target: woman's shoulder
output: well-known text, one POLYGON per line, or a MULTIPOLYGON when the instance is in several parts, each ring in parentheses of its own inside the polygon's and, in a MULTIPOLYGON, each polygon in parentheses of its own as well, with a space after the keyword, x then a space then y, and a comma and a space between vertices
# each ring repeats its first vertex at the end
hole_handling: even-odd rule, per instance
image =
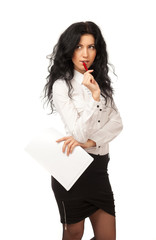
POLYGON ((58 79, 54 82, 53 87, 53 92, 57 92, 60 91, 58 92, 68 90, 68 87, 66 81, 63 79, 58 79))

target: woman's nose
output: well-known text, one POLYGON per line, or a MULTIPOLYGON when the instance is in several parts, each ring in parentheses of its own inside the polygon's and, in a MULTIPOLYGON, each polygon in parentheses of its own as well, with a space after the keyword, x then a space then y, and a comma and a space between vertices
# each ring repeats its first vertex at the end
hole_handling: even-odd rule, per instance
POLYGON ((88 50, 89 49, 85 48, 83 50, 83 57, 88 57, 88 50))

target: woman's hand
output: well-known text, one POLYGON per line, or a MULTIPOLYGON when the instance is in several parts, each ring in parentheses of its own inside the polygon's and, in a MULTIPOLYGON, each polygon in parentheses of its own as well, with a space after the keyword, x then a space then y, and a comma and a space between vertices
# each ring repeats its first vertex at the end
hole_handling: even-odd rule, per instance
POLYGON ((82 84, 88 88, 91 92, 92 93, 92 97, 95 99, 93 100, 100 101, 100 89, 98 84, 95 80, 92 74, 90 73, 94 71, 95 70, 88 70, 88 71, 84 73, 84 76, 82 84))
POLYGON ((81 143, 76 140, 71 136, 66 136, 68 137, 64 137, 60 139, 59 139, 55 141, 58 142, 58 143, 64 141, 63 148, 62 146, 62 150, 64 153, 67 148, 67 156, 69 156, 69 154, 73 152, 73 149, 77 146, 81 146, 83 148, 87 148, 96 146, 96 143, 93 141, 89 139, 88 139, 86 143, 81 143))
POLYGON ((62 150, 64 153, 67 147, 67 156, 69 156, 70 152, 71 154, 73 150, 76 146, 80 146, 80 143, 77 141, 71 136, 66 136, 68 137, 64 137, 60 139, 56 140, 56 142, 59 142, 57 143, 64 141, 63 148, 62 146, 62 150))

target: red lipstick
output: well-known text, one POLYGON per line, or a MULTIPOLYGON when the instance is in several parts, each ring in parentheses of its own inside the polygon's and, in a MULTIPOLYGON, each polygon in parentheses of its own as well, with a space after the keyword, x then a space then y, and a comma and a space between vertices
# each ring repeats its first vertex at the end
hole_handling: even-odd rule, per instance
POLYGON ((88 71, 88 69, 85 62, 83 62, 83 65, 86 71, 88 71))

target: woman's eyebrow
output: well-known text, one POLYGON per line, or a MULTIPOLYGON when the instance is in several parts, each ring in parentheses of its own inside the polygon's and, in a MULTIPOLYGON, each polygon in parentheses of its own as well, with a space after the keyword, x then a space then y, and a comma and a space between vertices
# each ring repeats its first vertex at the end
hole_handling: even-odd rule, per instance
MULTIPOLYGON (((87 46, 95 45, 95 43, 90 43, 92 44, 88 44, 87 46)), ((80 43, 78 45, 82 46, 84 45, 80 43)))

